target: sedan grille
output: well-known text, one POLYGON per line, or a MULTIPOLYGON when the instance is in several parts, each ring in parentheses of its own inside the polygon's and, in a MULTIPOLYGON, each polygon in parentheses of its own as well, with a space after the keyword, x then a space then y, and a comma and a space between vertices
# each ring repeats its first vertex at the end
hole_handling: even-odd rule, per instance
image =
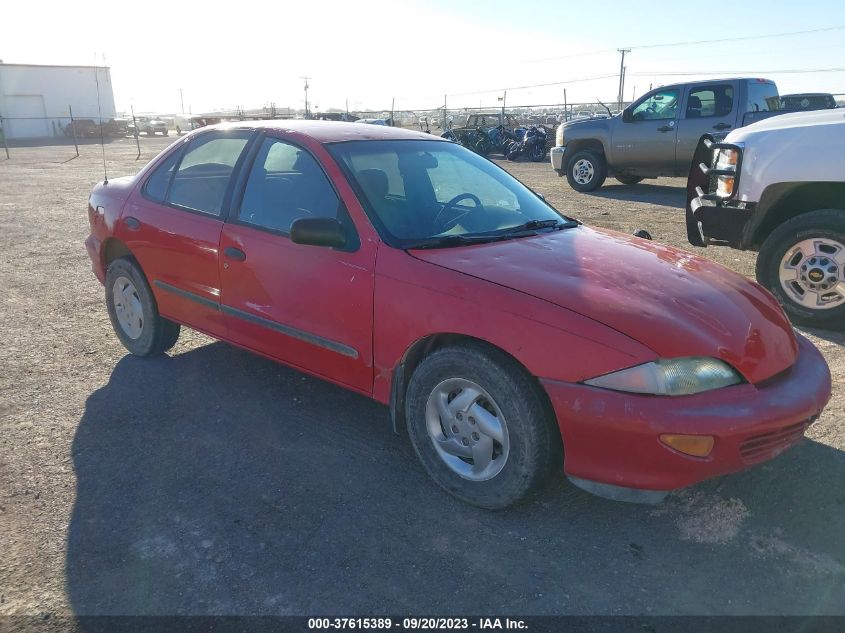
POLYGON ((815 417, 767 433, 751 437, 742 442, 740 446, 740 452, 744 460, 748 463, 754 463, 773 458, 796 443, 802 438, 807 427, 815 420, 815 417))

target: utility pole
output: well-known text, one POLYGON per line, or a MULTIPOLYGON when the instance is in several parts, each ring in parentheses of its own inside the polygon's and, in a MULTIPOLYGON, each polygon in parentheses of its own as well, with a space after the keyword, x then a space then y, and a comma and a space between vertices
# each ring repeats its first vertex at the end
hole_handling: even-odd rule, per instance
POLYGON ((623 96, 624 74, 624 62, 626 53, 632 52, 631 49, 617 49, 621 54, 621 58, 619 78, 618 106, 620 110, 622 107, 623 96))
POLYGON ((305 106, 305 118, 308 119, 310 118, 308 104, 308 92, 309 86, 308 82, 312 77, 302 76, 300 77, 304 82, 305 106))
POLYGON ((620 94, 621 96, 621 100, 619 108, 621 110, 624 103, 624 97, 625 83, 627 72, 627 66, 623 67, 622 80, 622 86, 620 94))
POLYGON ((179 88, 180 96, 180 100, 181 108, 180 113, 183 114, 185 113, 184 105, 183 90, 182 88, 179 88))

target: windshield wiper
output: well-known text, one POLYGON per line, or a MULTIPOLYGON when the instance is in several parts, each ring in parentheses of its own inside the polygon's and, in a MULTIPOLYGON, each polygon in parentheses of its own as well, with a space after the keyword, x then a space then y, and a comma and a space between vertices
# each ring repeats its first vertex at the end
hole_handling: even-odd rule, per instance
POLYGON ((459 246, 489 242, 504 238, 500 235, 475 235, 453 234, 433 237, 407 242, 403 246, 404 249, 415 249, 442 248, 454 246, 459 246))
POLYGON ((504 240, 511 238, 519 234, 525 234, 538 229, 550 228, 559 230, 576 227, 581 223, 576 220, 563 221, 555 219, 546 220, 530 220, 522 224, 502 230, 488 233, 443 235, 407 242, 403 245, 404 249, 444 248, 504 240))
POLYGON ((546 220, 530 220, 522 224, 512 227, 506 229, 497 233, 497 235, 510 235, 538 229, 548 228, 552 228, 560 230, 568 228, 574 228, 580 224, 577 220, 571 220, 563 221, 556 219, 548 219, 546 220))

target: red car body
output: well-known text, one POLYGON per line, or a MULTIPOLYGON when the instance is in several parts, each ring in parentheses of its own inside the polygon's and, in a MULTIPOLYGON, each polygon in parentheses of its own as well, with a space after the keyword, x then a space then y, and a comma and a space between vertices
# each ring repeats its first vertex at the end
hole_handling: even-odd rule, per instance
MULTIPOLYGON (((91 233, 86 242, 95 275, 103 282, 110 259, 130 253, 143 268, 162 316, 391 405, 392 417, 401 423, 407 368, 435 339, 465 337, 484 341, 515 358, 542 386, 555 413, 564 445, 564 470, 577 484, 600 494, 626 499, 629 489, 662 492, 742 469, 773 457, 795 443, 827 403, 831 387, 829 371, 819 352, 793 329, 774 298, 760 286, 708 260, 657 243, 585 226, 513 240, 443 249, 401 250, 387 245, 379 236, 343 170, 326 148, 329 143, 400 138, 433 140, 430 135, 382 127, 326 122, 284 121, 240 126, 299 144, 317 159, 341 198, 360 238, 360 247, 350 252, 293 243, 288 237, 152 202, 139 192, 147 174, 167 157, 167 150, 134 177, 97 185, 88 202, 91 233), (616 392, 583 384, 585 380, 658 359, 693 356, 715 357, 727 362, 743 377, 744 383, 694 395, 671 397, 616 392), (714 448, 707 457, 692 457, 671 448, 658 439, 664 432, 714 436, 714 448), (248 254, 245 261, 234 261, 225 255, 230 246, 248 254)), ((177 141, 170 151, 202 130, 177 141)))

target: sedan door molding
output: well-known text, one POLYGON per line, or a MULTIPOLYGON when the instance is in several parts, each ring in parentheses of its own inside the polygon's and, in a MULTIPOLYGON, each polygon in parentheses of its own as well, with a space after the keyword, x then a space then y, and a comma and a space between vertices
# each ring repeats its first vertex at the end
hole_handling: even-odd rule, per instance
POLYGON ((345 344, 305 331, 229 306, 213 301, 195 293, 176 287, 160 280, 154 280, 153 284, 158 288, 186 299, 194 301, 205 306, 270 329, 350 358, 356 359, 360 356, 357 350, 345 344))
POLYGON ((353 359, 357 359, 359 355, 357 350, 345 344, 265 318, 221 303, 220 308, 224 314, 230 315, 279 332, 286 335, 323 348, 353 359))

